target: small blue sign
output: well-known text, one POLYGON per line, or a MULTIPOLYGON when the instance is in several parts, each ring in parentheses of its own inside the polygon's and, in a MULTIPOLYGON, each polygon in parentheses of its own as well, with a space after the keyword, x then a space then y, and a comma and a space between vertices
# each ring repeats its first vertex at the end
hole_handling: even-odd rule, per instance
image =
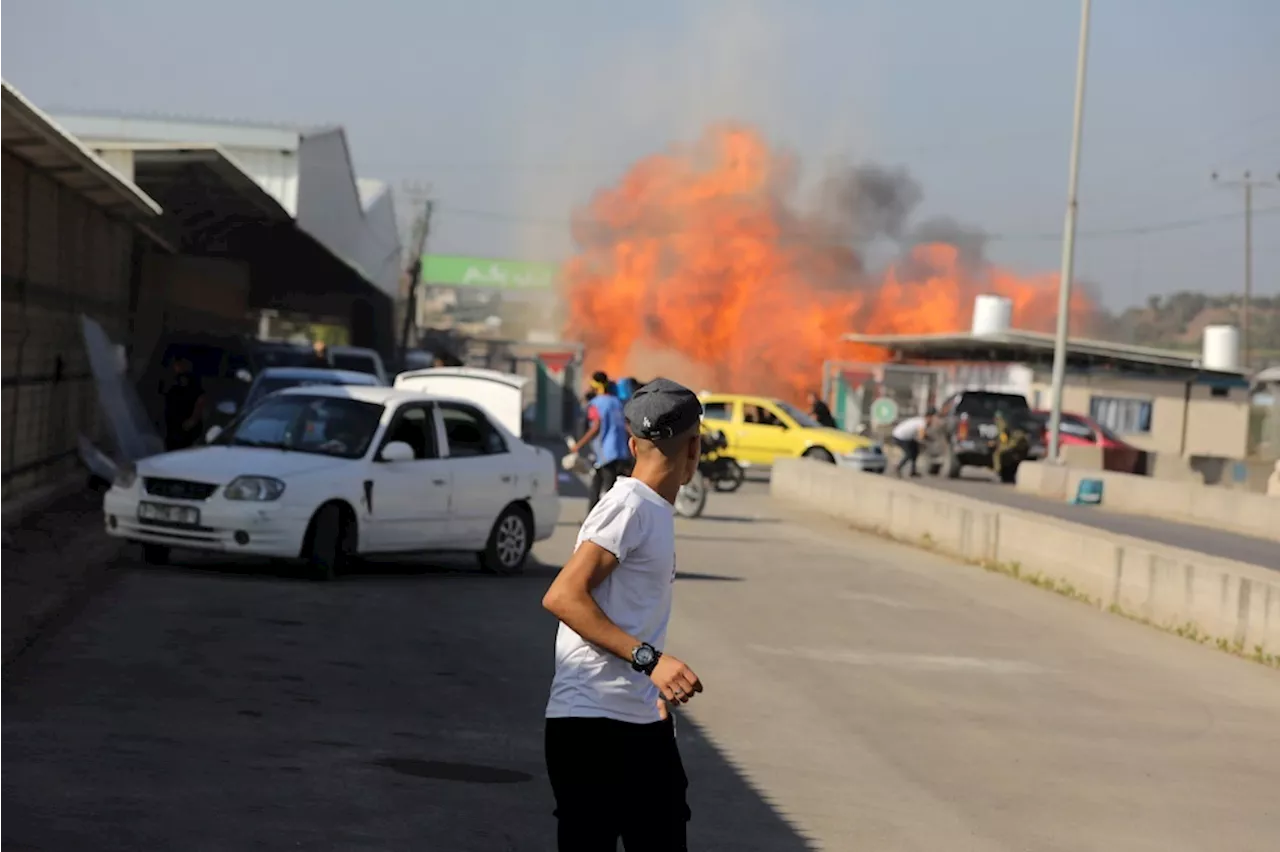
POLYGON ((1079 484, 1075 495, 1069 502, 1073 505, 1096 505, 1101 504, 1103 495, 1103 481, 1098 479, 1082 479, 1079 484))

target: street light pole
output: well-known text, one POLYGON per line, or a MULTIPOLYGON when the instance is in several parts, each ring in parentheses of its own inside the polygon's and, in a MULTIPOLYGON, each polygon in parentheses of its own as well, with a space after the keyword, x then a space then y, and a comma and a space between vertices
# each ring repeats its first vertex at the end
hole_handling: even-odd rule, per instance
POLYGON ((1064 227, 1057 319, 1052 376, 1048 458, 1051 462, 1058 462, 1059 432, 1067 352, 1078 201, 1077 195, 1086 75, 1088 35, 1091 0, 1082 0, 1073 121, 1073 134, 1069 165, 1068 196, 1064 227))

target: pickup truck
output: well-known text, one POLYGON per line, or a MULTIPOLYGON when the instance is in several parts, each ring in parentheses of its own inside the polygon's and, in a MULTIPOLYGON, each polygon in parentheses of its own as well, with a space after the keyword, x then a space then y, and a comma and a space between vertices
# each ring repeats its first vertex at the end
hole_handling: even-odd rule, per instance
POLYGON ((923 453, 926 471, 935 476, 943 472, 950 478, 958 478, 964 466, 975 466, 992 470, 994 454, 999 442, 998 429, 995 420, 997 412, 1002 412, 1011 431, 1021 430, 1025 436, 1025 443, 1018 449, 1005 454, 1001 470, 995 471, 1004 483, 1014 483, 1018 466, 1023 460, 1044 458, 1043 424, 1034 416, 1024 395, 981 391, 964 391, 952 395, 939 406, 937 416, 925 439, 923 453))

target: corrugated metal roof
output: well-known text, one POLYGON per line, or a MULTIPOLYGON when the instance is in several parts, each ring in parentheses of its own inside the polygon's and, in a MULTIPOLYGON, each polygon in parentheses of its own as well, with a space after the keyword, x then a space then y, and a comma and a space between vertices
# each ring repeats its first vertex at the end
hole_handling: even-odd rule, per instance
POLYGON ((81 143, 78 139, 32 103, 7 81, 1 81, 3 91, 3 148, 113 214, 131 220, 149 220, 161 215, 161 207, 154 200, 81 143))
MULTIPOLYGON (((916 335, 885 335, 847 334, 842 337, 844 341, 886 348, 907 354, 911 352, 923 354, 945 350, 970 350, 976 353, 999 349, 1039 354, 1052 353, 1056 336, 1046 333, 1011 329, 1000 333, 978 335, 971 332, 962 332, 916 335)), ((1067 348, 1070 355, 1109 360, 1122 363, 1167 367, 1233 375, 1245 375, 1243 370, 1205 370, 1197 354, 1174 350, 1125 344, 1082 338, 1069 338, 1067 348)))

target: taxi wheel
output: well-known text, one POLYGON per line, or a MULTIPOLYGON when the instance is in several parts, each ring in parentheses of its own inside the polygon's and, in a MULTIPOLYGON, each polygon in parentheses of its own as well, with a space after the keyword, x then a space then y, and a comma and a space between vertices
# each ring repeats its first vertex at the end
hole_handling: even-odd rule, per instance
POLYGON ((835 464, 835 457, 826 449, 818 447, 808 449, 804 454, 804 457, 813 459, 822 462, 830 464, 835 464))
POLYGON ((339 504, 330 504, 320 507, 312 521, 305 556, 309 575, 314 579, 324 581, 336 579, 348 565, 356 549, 356 530, 354 522, 339 504))

